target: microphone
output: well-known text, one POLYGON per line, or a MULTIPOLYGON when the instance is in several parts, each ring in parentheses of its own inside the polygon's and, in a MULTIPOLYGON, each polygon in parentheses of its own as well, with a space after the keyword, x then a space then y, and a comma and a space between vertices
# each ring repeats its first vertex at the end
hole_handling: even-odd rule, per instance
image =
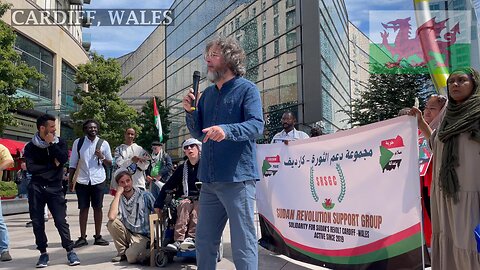
POLYGON ((198 90, 200 78, 200 72, 198 71, 194 71, 193 76, 193 94, 195 98, 195 100, 192 100, 191 107, 192 110, 195 110, 196 108, 196 104, 197 100, 198 90))

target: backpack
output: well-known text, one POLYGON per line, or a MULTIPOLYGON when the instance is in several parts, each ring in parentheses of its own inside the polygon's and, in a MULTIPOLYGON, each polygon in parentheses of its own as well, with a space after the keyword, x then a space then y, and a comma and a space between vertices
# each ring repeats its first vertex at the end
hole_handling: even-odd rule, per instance
MULTIPOLYGON (((85 137, 81 137, 78 142, 77 147, 78 158, 80 159, 80 150, 84 143, 85 139, 85 137)), ((100 150, 102 145, 104 141, 104 139, 99 138, 99 139, 96 144, 95 149, 96 150, 100 150)), ((100 166, 100 160, 98 160, 99 164, 100 166)))

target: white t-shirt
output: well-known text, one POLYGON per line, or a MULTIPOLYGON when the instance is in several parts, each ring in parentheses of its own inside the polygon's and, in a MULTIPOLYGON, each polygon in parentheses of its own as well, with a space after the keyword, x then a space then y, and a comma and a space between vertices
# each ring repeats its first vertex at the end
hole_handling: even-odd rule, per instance
POLYGON ((272 140, 271 143, 279 143, 285 141, 293 141, 301 139, 305 139, 309 138, 309 135, 302 131, 299 131, 294 128, 294 129, 289 132, 288 133, 283 130, 275 135, 272 140))
MULTIPOLYGON (((88 184, 95 185, 99 184, 105 181, 106 177, 105 169, 102 165, 102 163, 95 154, 97 141, 99 140, 99 137, 95 137, 94 141, 91 141, 86 135, 84 141, 80 149, 80 158, 78 155, 77 146, 80 139, 76 139, 73 144, 69 163, 69 167, 72 168, 78 169, 76 182, 81 184, 88 185, 88 184)), ((100 148, 100 150, 104 156, 106 160, 112 160, 111 150, 108 142, 104 140, 100 148)))

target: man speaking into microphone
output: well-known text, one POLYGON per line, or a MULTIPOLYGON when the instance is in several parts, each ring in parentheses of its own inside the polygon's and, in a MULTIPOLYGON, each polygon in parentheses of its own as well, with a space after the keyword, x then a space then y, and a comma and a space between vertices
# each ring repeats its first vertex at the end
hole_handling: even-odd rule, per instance
POLYGON ((197 102, 192 88, 183 99, 183 106, 186 111, 186 120, 187 126, 194 137, 203 141, 198 179, 203 182, 199 202, 199 216, 196 234, 197 260, 198 270, 216 269, 217 251, 227 219, 230 226, 233 258, 236 269, 249 270, 258 269, 258 250, 254 222, 255 183, 259 178, 256 161, 256 146, 255 139, 262 135, 264 127, 261 99, 256 85, 242 77, 245 73, 245 53, 235 38, 217 37, 207 43, 205 57, 208 69, 207 78, 214 84, 206 88, 197 102), (192 107, 192 100, 196 100, 196 106, 192 107))

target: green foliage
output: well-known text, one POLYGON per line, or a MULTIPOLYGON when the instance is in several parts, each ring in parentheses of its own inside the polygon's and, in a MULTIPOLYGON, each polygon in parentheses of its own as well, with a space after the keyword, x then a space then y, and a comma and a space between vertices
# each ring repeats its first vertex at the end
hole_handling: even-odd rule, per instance
POLYGON ((124 132, 126 128, 133 127, 139 133, 141 130, 137 123, 138 116, 136 111, 125 103, 118 95, 121 87, 127 84, 131 79, 130 77, 124 78, 121 73, 121 68, 118 62, 113 58, 106 59, 102 56, 95 53, 91 57, 91 62, 84 64, 78 66, 78 70, 76 76, 76 83, 84 83, 88 84, 88 92, 78 89, 74 98, 75 103, 81 106, 80 110, 72 115, 74 123, 74 129, 77 136, 83 136, 82 123, 88 119, 94 119, 100 123, 100 136, 109 142, 112 148, 124 142, 124 132))
MULTIPOLYGON (((19 53, 15 51, 14 47, 16 36, 11 27, 1 20, 0 21, 0 133, 9 125, 17 125, 12 112, 14 112, 19 109, 28 109, 33 107, 33 102, 29 99, 15 96, 18 88, 30 88, 29 79, 36 79, 38 80, 42 78, 41 74, 37 72, 35 68, 28 66, 26 63, 22 62, 19 53)), ((0 2, 0 17, 4 15, 7 10, 12 6, 8 4, 0 2)))
POLYGON ((9 197, 16 196, 18 193, 18 191, 16 183, 12 181, 1 181, 0 179, 0 197, 9 197))
MULTIPOLYGON (((136 143, 143 147, 145 149, 150 149, 150 146, 153 141, 159 141, 158 132, 154 122, 153 103, 153 99, 149 99, 144 105, 138 119, 138 123, 142 130, 137 139, 136 138, 136 143)), ((171 122, 169 119, 169 110, 161 104, 160 100, 156 97, 156 101, 162 125, 163 135, 163 143, 167 142, 169 137, 168 136, 170 131, 169 128, 171 122)))
POLYGON ((422 108, 429 93, 426 89, 430 88, 432 84, 429 76, 424 73, 424 67, 403 67, 394 69, 379 65, 375 65, 373 73, 370 76, 368 83, 368 89, 360 94, 360 97, 352 100, 352 112, 344 111, 351 115, 350 123, 354 125, 359 126, 389 119, 396 117, 402 108, 414 106, 415 98, 419 98, 420 106, 422 108))

